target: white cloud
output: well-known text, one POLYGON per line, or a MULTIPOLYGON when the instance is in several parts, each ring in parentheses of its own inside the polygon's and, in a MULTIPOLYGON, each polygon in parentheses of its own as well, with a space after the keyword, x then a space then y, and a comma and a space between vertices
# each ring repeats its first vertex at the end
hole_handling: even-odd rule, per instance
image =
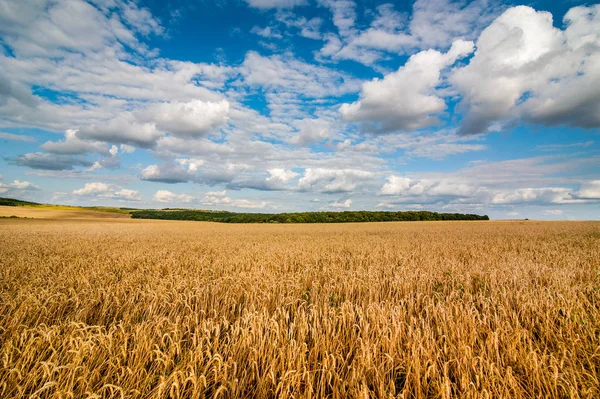
POLYGON ((333 202, 329 204, 329 207, 334 208, 350 208, 352 201, 351 199, 347 199, 344 201, 333 202))
POLYGON ((32 142, 36 142, 35 138, 25 135, 21 135, 4 132, 0 132, 0 139, 5 140, 13 141, 32 142))
POLYGON ((267 38, 275 38, 279 39, 283 36, 277 31, 269 26, 265 27, 266 28, 261 28, 257 26, 255 26, 251 29, 251 33, 267 38))
POLYGON ((24 181, 14 180, 14 182, 10 185, 10 188, 13 188, 19 190, 35 190, 39 189, 39 187, 30 182, 26 181, 24 181))
POLYGON ((191 202, 193 198, 189 195, 185 194, 176 194, 167 190, 159 190, 154 194, 153 199, 154 201, 162 203, 186 203, 186 204, 191 202))
POLYGON ((564 19, 566 30, 553 27, 552 14, 523 6, 508 9, 483 31, 477 42, 477 51, 468 65, 455 71, 450 80, 463 96, 462 107, 469 109, 461 127, 461 134, 485 133, 496 123, 506 123, 516 119, 543 125, 565 125, 588 128, 600 126, 600 4, 589 7, 575 7, 568 12, 564 19))
POLYGON ((121 189, 119 190, 114 192, 111 198, 118 199, 132 201, 141 201, 142 199, 138 191, 134 190, 126 189, 121 189))
POLYGON ((37 56, 62 56, 69 52, 80 52, 85 53, 99 51, 108 46, 123 44, 143 53, 148 49, 138 41, 136 34, 162 34, 164 30, 147 9, 138 7, 135 3, 119 0, 108 2, 95 2, 104 6, 97 8, 85 1, 76 0, 57 2, 45 0, 3 0, 0 10, 0 30, 6 43, 15 50, 18 55, 37 56), (125 27, 126 23, 132 30, 125 27))
POLYGON ((125 144, 147 148, 153 146, 156 141, 165 134, 162 131, 158 130, 155 123, 138 123, 130 113, 122 116, 118 116, 107 122, 80 127, 77 136, 85 139, 103 141, 110 143, 121 144, 125 144))
POLYGON ((384 184, 380 191, 380 195, 396 195, 400 194, 404 192, 409 188, 411 183, 411 179, 405 177, 401 177, 392 175, 387 178, 388 182, 384 184))
POLYGON ((246 83, 251 86, 256 85, 271 89, 283 89, 312 98, 317 98, 342 95, 353 91, 358 88, 358 81, 341 72, 324 67, 310 64, 294 59, 288 54, 283 56, 275 55, 268 57, 263 56, 251 50, 247 55, 240 69, 246 83))
POLYGON ((320 40, 322 37, 320 30, 322 22, 321 18, 315 17, 309 20, 302 16, 298 16, 292 12, 279 10, 276 15, 276 19, 287 27, 300 29, 299 36, 315 40, 320 40))
MULTIPOLYGON (((4 194, 9 192, 12 193, 16 191, 21 191, 19 192, 28 191, 35 191, 40 189, 38 186, 30 182, 26 181, 14 180, 13 183, 7 184, 0 182, 0 193, 4 194)), ((2 180, 4 176, 0 175, 0 180, 2 180)))
POLYGON ((487 25, 497 13, 497 7, 491 6, 488 0, 477 0, 469 2, 446 0, 417 0, 413 5, 412 14, 409 19, 406 14, 396 11, 392 3, 378 5, 370 27, 361 31, 353 27, 354 23, 352 16, 353 8, 351 2, 346 1, 334 3, 346 3, 345 12, 337 14, 350 16, 339 20, 347 23, 342 27, 338 27, 341 36, 328 35, 326 44, 320 51, 321 56, 339 60, 353 60, 369 66, 386 57, 385 52, 396 54, 410 53, 417 49, 441 49, 446 48, 457 39, 472 40, 476 38, 483 27, 487 25))
POLYGON ((477 187, 467 184, 459 182, 442 180, 438 181, 423 179, 413 179, 392 175, 387 178, 388 182, 383 185, 379 193, 381 195, 392 196, 390 195, 409 197, 414 197, 419 196, 433 198, 466 197, 473 196, 477 191, 477 187))
POLYGON ((573 202, 572 190, 568 188, 554 187, 546 187, 544 188, 527 188, 501 192, 494 195, 491 201, 492 204, 511 204, 534 203, 566 203, 573 202))
POLYGON ((351 104, 343 104, 340 108, 341 115, 347 121, 364 121, 371 122, 375 130, 387 131, 398 130, 413 130, 433 125, 438 122, 437 116, 447 108, 444 100, 436 94, 436 87, 440 85, 440 74, 443 69, 449 67, 457 60, 473 52, 473 43, 460 40, 454 42, 450 50, 446 53, 441 53, 435 50, 423 51, 410 57, 406 64, 394 72, 387 75, 382 79, 377 79, 364 83, 359 100, 351 104))
POLYGON ((275 168, 267 170, 270 175, 266 180, 267 182, 274 183, 282 183, 286 184, 298 176, 300 175, 295 172, 281 168, 275 168))
POLYGON ((121 153, 125 153, 130 154, 134 152, 135 151, 135 147, 129 145, 123 144, 122 145, 121 143, 120 148, 121 153))
POLYGON ((194 100, 189 102, 178 102, 154 104, 142 111, 137 112, 136 117, 143 122, 154 123, 157 129, 171 133, 172 135, 184 137, 195 137, 202 136, 210 132, 214 128, 222 125, 226 122, 229 111, 229 103, 225 100, 218 102, 206 102, 198 100, 194 100))
POLYGON ((303 146, 310 144, 317 143, 325 140, 331 138, 333 134, 332 129, 331 122, 327 121, 327 120, 315 118, 316 119, 306 119, 294 121, 293 124, 298 131, 296 135, 290 139, 290 143, 303 146))
POLYGON ((258 202, 251 201, 246 199, 233 199, 227 196, 225 190, 220 192, 207 192, 204 197, 200 202, 204 205, 209 206, 220 206, 240 208, 255 209, 263 209, 267 207, 270 203, 264 201, 258 202))
POLYGON ((356 14, 355 10, 356 4, 350 0, 320 0, 320 4, 325 7, 329 8, 332 13, 333 24, 338 28, 339 34, 343 37, 349 36, 355 33, 354 25, 356 18, 356 14))
POLYGON ((90 183, 86 183, 83 188, 77 189, 72 192, 73 195, 117 199, 117 200, 136 201, 140 201, 141 199, 138 191, 120 188, 113 184, 109 184, 101 182, 94 182, 90 183))
POLYGON ((86 183, 83 188, 74 190, 73 193, 75 195, 80 195, 84 196, 85 195, 106 194, 112 192, 114 186, 110 184, 99 182, 92 183, 86 183))
POLYGON ((557 216, 563 215, 564 212, 562 210, 558 209, 553 209, 549 210, 544 210, 542 213, 546 215, 550 215, 557 216))
POLYGON ((63 141, 55 142, 48 141, 39 147, 48 152, 56 154, 72 155, 76 155, 88 153, 99 153, 108 154, 110 150, 106 144, 101 142, 81 140, 77 135, 77 130, 69 129, 64 132, 65 138, 63 141))
POLYGON ((19 166, 25 166, 33 169, 50 170, 72 170, 78 167, 88 167, 92 166, 92 163, 82 158, 63 155, 57 155, 38 152, 33 153, 26 153, 15 158, 14 163, 19 166))
POLYGON ((592 181, 581 183, 576 193, 576 197, 582 199, 593 199, 600 200, 600 180, 596 180, 592 181))
POLYGON ((266 10, 267 9, 282 9, 293 8, 297 6, 301 6, 307 4, 306 0, 245 0, 250 7, 266 10))
POLYGON ((159 182, 172 184, 177 183, 183 183, 195 179, 195 175, 193 171, 185 168, 181 165, 176 164, 172 162, 167 162, 159 165, 151 165, 143 169, 140 174, 140 179, 148 181, 159 182))
POLYGON ((307 168, 303 176, 298 183, 298 189, 302 190, 317 189, 324 193, 333 193, 350 192, 354 190, 358 184, 366 181, 374 177, 374 173, 366 171, 353 169, 335 169, 313 168, 307 168))

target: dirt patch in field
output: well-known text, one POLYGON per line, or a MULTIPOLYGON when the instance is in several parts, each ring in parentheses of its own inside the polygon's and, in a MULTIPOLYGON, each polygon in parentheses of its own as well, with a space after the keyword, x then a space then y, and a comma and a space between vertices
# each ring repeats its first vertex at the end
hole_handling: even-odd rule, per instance
POLYGON ((23 207, 0 206, 0 217, 5 217, 16 216, 22 218, 51 219, 129 219, 131 215, 112 212, 77 210, 66 210, 42 209, 23 207))

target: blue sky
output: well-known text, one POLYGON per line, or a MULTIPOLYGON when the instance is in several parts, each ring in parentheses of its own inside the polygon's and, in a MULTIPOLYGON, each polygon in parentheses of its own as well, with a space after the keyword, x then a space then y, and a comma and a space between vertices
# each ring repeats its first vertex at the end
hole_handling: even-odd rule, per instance
POLYGON ((575 1, 500 2, 489 0, 462 1, 242 0, 234 1, 4 0, 0 6, 0 195, 50 203, 136 207, 182 207, 253 212, 341 210, 427 210, 487 214, 496 219, 600 219, 600 4, 575 1))

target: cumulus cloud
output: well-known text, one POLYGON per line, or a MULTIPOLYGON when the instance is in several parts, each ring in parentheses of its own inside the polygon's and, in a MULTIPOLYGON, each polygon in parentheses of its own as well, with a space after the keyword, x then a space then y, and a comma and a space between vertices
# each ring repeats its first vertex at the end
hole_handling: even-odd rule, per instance
POLYGON ((81 140, 77 135, 77 130, 69 129, 65 131, 65 139, 62 141, 54 142, 48 141, 39 147, 50 153, 68 155, 79 155, 87 153, 98 153, 109 154, 109 148, 107 144, 101 142, 81 140))
POLYGON ((307 168, 303 176, 298 183, 298 189, 303 191, 312 190, 318 190, 324 193, 336 193, 351 192, 356 188, 358 184, 374 177, 374 173, 366 171, 353 169, 335 169, 313 168, 307 168))
POLYGON ((162 203, 183 203, 187 204, 191 202, 193 198, 189 195, 185 194, 176 194, 167 190, 159 190, 154 194, 153 199, 154 201, 162 203))
POLYGON ((121 188, 112 184, 109 184, 101 182, 93 182, 91 183, 86 183, 83 188, 77 189, 72 192, 73 195, 80 196, 107 198, 130 201, 142 201, 138 191, 121 188))
POLYGON ((516 190, 501 192, 495 195, 492 199, 492 204, 517 204, 537 202, 538 203, 548 203, 555 204, 572 202, 573 198, 571 194, 572 190, 561 187, 543 187, 541 188, 523 188, 516 190))
MULTIPOLYGON (((38 186, 30 182, 17 180, 16 179, 11 183, 6 184, 0 181, 0 192, 1 194, 17 192, 30 191, 35 191, 40 189, 38 186)), ((2 180, 4 176, 0 175, 0 180, 2 180)))
POLYGON ((561 30, 553 26, 552 14, 524 6, 514 7, 507 10, 482 32, 476 43, 477 51, 467 66, 455 70, 450 80, 463 97, 462 107, 468 110, 462 123, 460 133, 465 134, 485 133, 498 123, 506 123, 518 118, 535 124, 552 125, 565 125, 587 128, 600 126, 600 4, 589 7, 574 7, 563 18, 567 29, 561 30))
POLYGON ((297 134, 290 139, 290 143, 303 146, 323 141, 332 137, 333 133, 331 123, 327 120, 315 118, 316 119, 304 119, 293 122, 294 127, 298 130, 297 134))
POLYGON ((315 17, 308 19, 302 16, 298 16, 292 12, 280 10, 276 14, 276 19, 287 27, 299 29, 300 36, 315 40, 320 40, 322 36, 320 29, 322 22, 322 18, 315 17))
POLYGON ((287 183, 295 178, 300 175, 295 172, 281 168, 275 168, 267 170, 270 175, 266 180, 267 182, 276 183, 287 183))
POLYGON ((72 170, 78 167, 91 167, 93 163, 82 158, 65 155, 58 155, 39 152, 34 153, 29 153, 18 156, 13 162, 17 165, 28 167, 33 169, 52 170, 72 170))
POLYGON ((79 129, 77 136, 85 139, 102 141, 117 144, 126 144, 144 148, 148 148, 153 146, 158 138, 160 138, 164 133, 156 128, 156 123, 140 123, 134 119, 132 115, 125 115, 116 117, 105 123, 84 126, 79 129))
POLYGON ((335 202, 331 202, 329 205, 329 207, 334 208, 350 208, 352 201, 351 199, 347 199, 344 201, 340 201, 342 200, 335 202))
POLYGON ((0 132, 0 139, 3 140, 13 141, 30 142, 36 142, 35 138, 31 137, 32 136, 14 134, 5 132, 0 132))
POLYGON ((595 180, 593 181, 585 182, 580 185, 578 190, 575 195, 577 198, 584 199, 593 199, 600 200, 600 180, 595 180))
POLYGON ((75 195, 88 195, 103 194, 112 192, 114 186, 106 183, 98 182, 92 183, 86 183, 83 188, 74 190, 73 193, 75 195))
POLYGON ((233 199, 227 196, 225 191, 220 191, 218 192, 207 192, 203 198, 200 202, 202 205, 214 207, 215 206, 220 206, 240 208, 255 209, 263 209, 267 207, 270 203, 263 201, 257 202, 244 199, 233 199))
POLYGON ((392 175, 387 178, 388 182, 383 185, 380 191, 380 195, 390 195, 409 197, 425 196, 430 198, 451 197, 468 197, 473 195, 477 192, 478 188, 472 185, 457 182, 447 181, 436 181, 425 179, 411 179, 409 178, 392 175))
POLYGON ((276 30, 268 26, 264 28, 261 28, 257 26, 255 26, 251 29, 251 33, 261 36, 265 38, 275 38, 279 39, 283 36, 276 30))
POLYGON ((167 183, 171 184, 188 182, 195 179, 195 174, 181 165, 173 162, 168 162, 158 165, 151 165, 143 169, 140 174, 140 178, 143 180, 157 182, 167 183))
POLYGON ((222 125, 226 122, 229 111, 229 103, 225 100, 218 102, 207 102, 198 100, 194 100, 189 102, 177 102, 153 104, 143 111, 139 111, 136 116, 142 121, 149 123, 154 123, 157 129, 170 133, 175 136, 188 137, 195 137, 202 136, 210 132, 214 128, 222 125))
POLYGON ((423 51, 410 57, 404 66, 400 67, 397 71, 387 75, 382 79, 377 79, 364 83, 361 91, 360 100, 350 104, 343 104, 340 108, 340 112, 344 120, 352 122, 361 121, 370 122, 374 131, 412 130, 426 127, 438 123, 437 116, 446 109, 446 103, 436 92, 436 87, 440 85, 440 74, 443 69, 449 67, 457 60, 473 52, 473 43, 460 40, 455 41, 448 52, 444 53, 434 50, 423 51))

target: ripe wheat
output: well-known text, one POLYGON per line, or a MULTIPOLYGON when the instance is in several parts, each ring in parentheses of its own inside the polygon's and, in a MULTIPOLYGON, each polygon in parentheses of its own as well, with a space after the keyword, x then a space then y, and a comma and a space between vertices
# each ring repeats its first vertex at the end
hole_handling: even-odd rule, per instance
POLYGON ((600 222, 440 222, 325 225, 230 225, 189 222, 132 221, 57 221, 0 219, 0 398, 113 398, 372 397, 383 398, 600 397, 600 222))

